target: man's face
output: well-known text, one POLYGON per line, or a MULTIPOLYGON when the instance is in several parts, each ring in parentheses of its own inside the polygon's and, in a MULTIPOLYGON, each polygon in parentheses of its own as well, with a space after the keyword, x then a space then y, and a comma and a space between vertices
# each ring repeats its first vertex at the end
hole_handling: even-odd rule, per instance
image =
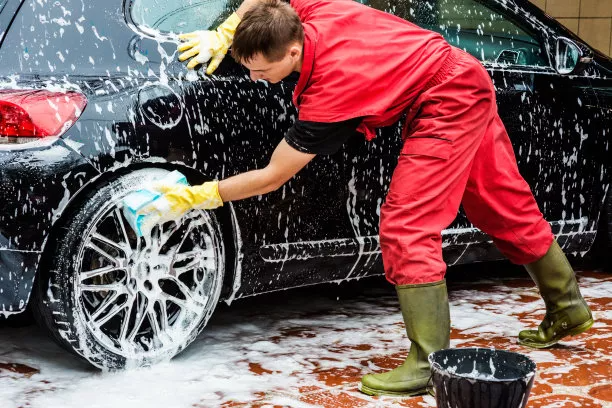
POLYGON ((301 47, 291 46, 281 60, 272 62, 259 53, 254 55, 250 61, 241 63, 250 70, 250 76, 253 81, 262 80, 272 83, 277 83, 295 71, 299 71, 301 67, 301 47))

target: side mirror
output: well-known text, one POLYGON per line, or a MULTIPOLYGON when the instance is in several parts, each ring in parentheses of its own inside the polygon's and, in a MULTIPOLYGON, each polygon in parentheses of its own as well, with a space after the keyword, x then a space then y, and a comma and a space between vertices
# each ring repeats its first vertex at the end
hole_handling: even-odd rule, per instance
POLYGON ((556 45, 555 68, 558 73, 564 75, 577 74, 586 68, 586 67, 592 60, 592 52, 585 46, 582 47, 572 40, 565 37, 558 37, 557 40, 556 45))

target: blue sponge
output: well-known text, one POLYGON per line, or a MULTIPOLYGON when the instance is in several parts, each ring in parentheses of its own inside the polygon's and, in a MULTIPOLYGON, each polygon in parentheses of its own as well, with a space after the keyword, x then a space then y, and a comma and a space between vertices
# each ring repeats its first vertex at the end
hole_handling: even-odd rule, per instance
MULTIPOLYGON (((138 236, 139 237, 144 235, 143 227, 149 214, 138 214, 138 211, 161 197, 162 193, 156 191, 150 188, 144 188, 132 192, 123 198, 123 213, 129 224, 138 236)), ((180 172, 175 170, 158 180, 166 184, 179 184, 188 185, 186 177, 180 172)))

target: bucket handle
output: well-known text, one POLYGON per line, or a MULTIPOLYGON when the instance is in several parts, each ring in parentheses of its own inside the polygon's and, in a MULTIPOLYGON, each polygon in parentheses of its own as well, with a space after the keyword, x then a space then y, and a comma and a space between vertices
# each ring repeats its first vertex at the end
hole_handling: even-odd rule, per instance
POLYGON ((433 372, 430 376, 426 386, 426 390, 428 394, 435 398, 435 390, 433 384, 433 372))

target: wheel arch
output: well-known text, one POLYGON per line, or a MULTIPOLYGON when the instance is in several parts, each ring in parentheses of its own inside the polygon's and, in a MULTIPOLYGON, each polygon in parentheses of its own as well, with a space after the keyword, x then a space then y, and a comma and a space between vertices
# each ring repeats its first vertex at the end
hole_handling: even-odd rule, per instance
MULTIPOLYGON (((35 277, 32 288, 39 283, 35 282, 43 277, 49 261, 49 243, 61 238, 70 216, 89 198, 100 188, 114 179, 138 170, 149 168, 161 168, 169 171, 177 170, 183 173, 192 184, 202 183, 210 179, 205 173, 181 163, 156 161, 144 161, 100 173, 97 177, 92 178, 75 192, 64 207, 57 212, 50 229, 41 246, 41 256, 36 269, 35 277)), ((242 245, 238 223, 231 203, 227 203, 222 207, 214 211, 221 225, 225 254, 225 276, 220 300, 232 299, 240 285, 241 256, 235 255, 242 253, 241 249, 242 245)), ((30 295, 28 302, 32 299, 30 295)))

